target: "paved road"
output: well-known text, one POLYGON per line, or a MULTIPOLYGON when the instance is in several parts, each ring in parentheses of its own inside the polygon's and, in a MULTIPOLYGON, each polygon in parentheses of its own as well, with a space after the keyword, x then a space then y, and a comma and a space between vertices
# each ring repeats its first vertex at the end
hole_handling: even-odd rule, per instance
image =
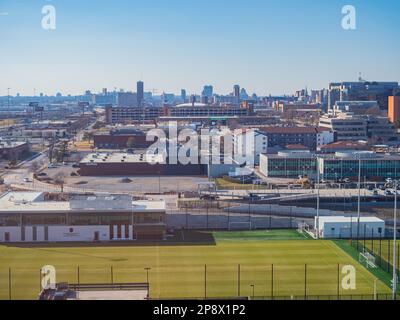
MULTIPOLYGON (((281 196, 292 197, 306 195, 312 195, 316 196, 317 192, 316 190, 304 189, 297 189, 295 190, 291 189, 287 189, 273 190, 267 189, 269 190, 262 190, 248 191, 244 190, 228 191, 221 191, 217 194, 220 198, 224 198, 241 197, 247 196, 251 193, 257 194, 270 195, 280 194, 281 196)), ((321 189, 320 192, 321 197, 354 197, 358 196, 358 189, 321 189)), ((361 192, 361 196, 373 196, 373 192, 362 188, 361 192)), ((382 190, 379 194, 383 195, 382 190)))
POLYGON ((15 184, 19 184, 24 185, 25 183, 23 179, 28 178, 32 180, 33 176, 33 174, 30 170, 31 167, 34 162, 43 163, 47 163, 48 161, 47 152, 44 152, 35 157, 27 160, 20 164, 17 169, 6 170, 3 174, 3 176, 5 184, 13 185, 15 184))

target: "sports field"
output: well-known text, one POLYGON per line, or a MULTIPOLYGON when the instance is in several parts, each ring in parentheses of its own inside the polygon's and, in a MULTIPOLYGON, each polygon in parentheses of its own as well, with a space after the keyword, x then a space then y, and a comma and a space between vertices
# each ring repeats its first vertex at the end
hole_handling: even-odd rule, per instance
MULTIPOLYGON (((149 277, 152 298, 210 298, 237 297, 239 293, 238 276, 238 267, 240 263, 240 295, 252 297, 253 293, 259 298, 272 296, 272 263, 274 267, 273 293, 275 297, 305 296, 305 289, 308 295, 336 295, 338 285, 338 266, 353 265, 357 268, 357 288, 353 291, 340 290, 340 294, 346 295, 361 294, 373 294, 375 278, 371 273, 338 247, 334 242, 309 240, 294 231, 270 231, 249 233, 221 233, 207 234, 207 237, 216 240, 199 245, 187 243, 173 243, 161 245, 110 246, 70 247, 26 247, 0 246, 0 299, 9 299, 8 268, 12 269, 11 294, 13 299, 36 299, 40 289, 40 268, 45 265, 53 265, 57 271, 57 282, 78 283, 78 265, 79 267, 79 283, 146 282, 146 268, 150 266, 149 277), (305 264, 307 264, 307 279, 305 279, 305 264), (205 274, 205 264, 208 270, 205 274)), ((390 289, 377 280, 377 293, 390 293, 390 289)))
MULTIPOLYGON (((393 244, 393 240, 381 240, 381 242, 378 238, 378 240, 371 241, 373 240, 359 241, 360 245, 364 246, 377 256, 379 256, 387 262, 391 263, 392 265, 393 261, 393 252, 394 248, 393 244)), ((400 244, 398 244, 396 248, 396 252, 399 256, 400 252, 400 244)))

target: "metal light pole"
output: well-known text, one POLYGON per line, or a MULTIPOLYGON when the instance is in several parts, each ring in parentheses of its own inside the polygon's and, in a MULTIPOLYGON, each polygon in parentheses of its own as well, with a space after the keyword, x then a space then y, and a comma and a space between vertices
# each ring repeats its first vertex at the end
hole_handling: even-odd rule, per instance
POLYGON ((360 224, 361 216, 361 156, 359 155, 359 165, 358 184, 358 207, 357 226, 357 250, 359 246, 358 240, 359 241, 360 224))
POLYGON ((145 268, 146 274, 147 284, 149 284, 149 272, 151 269, 152 268, 149 267, 145 268))
POLYGON ((319 229, 320 211, 320 172, 319 159, 320 158, 316 157, 317 175, 317 215, 316 228, 316 238, 318 239, 320 238, 319 229))
POLYGON ((397 244, 396 246, 397 238, 397 192, 398 182, 396 179, 395 184, 395 194, 394 215, 394 244, 393 257, 393 300, 397 300, 397 280, 398 282, 397 275, 397 244))

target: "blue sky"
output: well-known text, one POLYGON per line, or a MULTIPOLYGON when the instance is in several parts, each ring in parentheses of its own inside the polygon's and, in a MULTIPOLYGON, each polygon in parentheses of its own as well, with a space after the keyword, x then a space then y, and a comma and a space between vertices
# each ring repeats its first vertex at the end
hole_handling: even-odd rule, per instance
POLYGON ((104 87, 134 90, 136 81, 140 79, 145 81, 146 89, 178 93, 182 87, 193 93, 200 93, 204 84, 212 84, 218 92, 229 93, 236 82, 249 91, 264 95, 290 93, 302 87, 317 88, 326 87, 330 81, 345 81, 356 80, 360 71, 369 80, 400 81, 399 0, 393 0, 219 0, 0 0, 0 95, 6 94, 7 87, 12 88, 12 93, 33 94, 33 89, 50 94, 57 92, 76 94, 88 89, 98 92, 104 87), (341 8, 347 4, 355 5, 357 12, 357 30, 347 32, 341 28, 341 8), (57 27, 55 31, 46 31, 41 28, 42 7, 49 4, 56 6, 57 27))

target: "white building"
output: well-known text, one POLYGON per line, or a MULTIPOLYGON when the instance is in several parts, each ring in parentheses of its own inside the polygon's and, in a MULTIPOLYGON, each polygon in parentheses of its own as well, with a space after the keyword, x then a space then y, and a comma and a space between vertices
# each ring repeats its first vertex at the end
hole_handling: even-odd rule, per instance
POLYGON ((268 138, 267 134, 255 129, 244 129, 242 130, 237 130, 234 132, 233 143, 234 147, 233 148, 235 155, 243 155, 247 159, 247 163, 253 163, 258 166, 260 162, 260 155, 267 152, 268 148, 268 138))
POLYGON ((366 141, 368 140, 367 127, 367 120, 360 117, 356 117, 352 115, 346 114, 341 114, 336 117, 325 115, 320 118, 320 127, 327 128, 332 131, 336 132, 338 142, 339 141, 344 141, 348 140, 357 141, 363 140, 366 141))
POLYGON ((21 242, 97 242, 110 241, 143 240, 164 240, 166 233, 166 210, 164 201, 132 201, 131 197, 127 195, 89 196, 80 196, 74 197, 69 201, 47 201, 44 194, 28 192, 8 192, 0 197, 0 242, 16 243, 21 242))
POLYGON ((317 216, 315 219, 315 226, 321 238, 330 239, 350 238, 357 239, 357 233, 360 239, 369 238, 379 238, 385 235, 385 221, 375 217, 361 217, 359 225, 357 217, 331 216, 325 216, 323 217, 319 217, 319 224, 317 216))
POLYGON ((335 142, 335 135, 334 131, 330 130, 323 130, 319 128, 317 131, 317 149, 321 147, 322 146, 335 142))

